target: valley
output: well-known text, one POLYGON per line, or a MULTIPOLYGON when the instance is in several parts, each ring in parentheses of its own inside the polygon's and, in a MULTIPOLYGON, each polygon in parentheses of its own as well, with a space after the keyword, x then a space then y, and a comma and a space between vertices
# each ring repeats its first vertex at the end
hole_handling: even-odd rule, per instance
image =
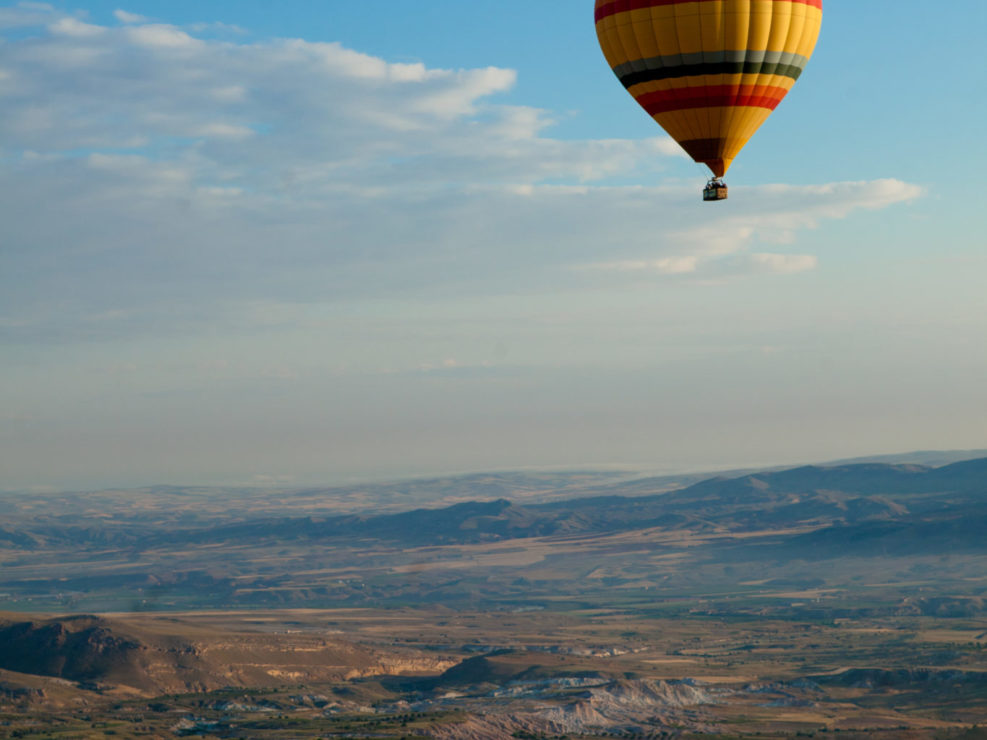
POLYGON ((4 498, 0 556, 0 737, 229 737, 262 738, 370 737, 501 738, 698 737, 980 738, 987 705, 987 459, 932 465, 866 462, 706 477, 638 478, 601 473, 497 474, 343 491, 155 490, 4 498), (394 490, 428 491, 437 495, 430 508, 402 508, 394 490))

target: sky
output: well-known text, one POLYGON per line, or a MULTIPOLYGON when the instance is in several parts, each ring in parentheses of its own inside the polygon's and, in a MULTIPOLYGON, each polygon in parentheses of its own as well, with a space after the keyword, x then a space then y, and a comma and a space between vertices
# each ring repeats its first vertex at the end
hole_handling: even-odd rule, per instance
POLYGON ((820 44, 803 77, 730 169, 728 202, 702 204, 703 173, 622 90, 598 50, 589 0, 360 0, 166 0, 0 3, 0 489, 32 491, 155 484, 308 485, 483 470, 616 467, 653 472, 796 463, 911 450, 987 448, 987 233, 983 194, 987 4, 979 0, 827 0, 820 44))

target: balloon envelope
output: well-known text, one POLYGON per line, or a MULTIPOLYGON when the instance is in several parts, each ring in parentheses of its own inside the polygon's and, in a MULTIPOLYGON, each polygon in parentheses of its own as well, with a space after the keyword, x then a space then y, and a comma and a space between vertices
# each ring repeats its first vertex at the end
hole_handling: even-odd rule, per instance
POLYGON ((822 22, 822 0, 595 0, 596 28, 601 47, 613 71, 638 103, 698 162, 708 165, 715 177, 723 177, 736 155, 794 85, 814 50, 822 22))

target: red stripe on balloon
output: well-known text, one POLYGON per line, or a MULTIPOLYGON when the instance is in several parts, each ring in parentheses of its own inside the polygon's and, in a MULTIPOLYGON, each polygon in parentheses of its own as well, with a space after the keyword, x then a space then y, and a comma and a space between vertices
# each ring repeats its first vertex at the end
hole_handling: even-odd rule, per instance
POLYGON ((727 85, 717 86, 677 88, 646 93, 636 97, 637 102, 652 116, 671 111, 696 108, 741 106, 758 107, 774 110, 787 93, 786 89, 774 86, 758 85, 746 85, 738 87, 727 85))

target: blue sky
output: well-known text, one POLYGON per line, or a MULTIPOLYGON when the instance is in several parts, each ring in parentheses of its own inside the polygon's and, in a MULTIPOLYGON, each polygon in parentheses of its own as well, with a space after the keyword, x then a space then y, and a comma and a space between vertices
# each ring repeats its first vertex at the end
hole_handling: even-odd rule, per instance
POLYGON ((614 79, 596 45, 590 2, 378 1, 19 3, 0 5, 0 464, 0 489, 77 488, 162 482, 303 484, 481 469, 615 465, 651 471, 794 462, 913 449, 987 447, 987 316, 985 218, 977 199, 985 157, 982 35, 987 11, 980 0, 948 3, 828 0, 821 41, 806 74, 730 170, 731 200, 711 207, 698 201, 703 176, 640 110, 614 79))

